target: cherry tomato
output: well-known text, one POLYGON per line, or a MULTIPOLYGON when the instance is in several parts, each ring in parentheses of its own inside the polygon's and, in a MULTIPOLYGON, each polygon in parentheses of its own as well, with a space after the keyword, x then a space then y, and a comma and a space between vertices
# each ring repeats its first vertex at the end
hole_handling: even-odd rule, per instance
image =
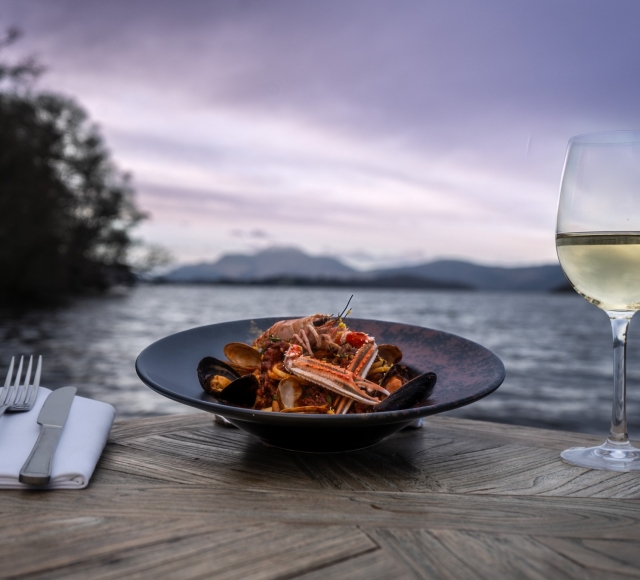
POLYGON ((348 331, 345 337, 345 341, 352 346, 356 348, 359 348, 365 344, 368 340, 368 335, 364 333, 360 332, 348 331))

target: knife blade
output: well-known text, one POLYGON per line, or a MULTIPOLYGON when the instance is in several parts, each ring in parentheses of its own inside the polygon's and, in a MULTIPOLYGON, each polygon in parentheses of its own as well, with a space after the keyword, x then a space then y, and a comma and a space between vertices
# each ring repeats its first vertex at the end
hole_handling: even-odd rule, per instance
POLYGON ((54 391, 47 397, 38 417, 37 421, 42 427, 40 434, 27 460, 20 471, 19 482, 35 485, 46 485, 50 479, 52 461, 65 423, 77 389, 73 387, 64 387, 54 391))

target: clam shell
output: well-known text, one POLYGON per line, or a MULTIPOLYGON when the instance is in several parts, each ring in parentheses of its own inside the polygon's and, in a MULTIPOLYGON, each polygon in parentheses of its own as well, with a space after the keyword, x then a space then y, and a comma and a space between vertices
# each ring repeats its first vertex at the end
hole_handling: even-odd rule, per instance
POLYGON ((378 346, 378 355, 390 365, 398 364, 402 359, 402 352, 397 346, 388 344, 382 344, 378 346))
POLYGON ((243 370, 247 370, 250 372, 260 367, 262 360, 262 355, 254 348, 244 343, 236 342, 232 342, 225 345, 223 351, 232 366, 242 374, 244 374, 243 370))
POLYGON ((297 401, 302 394, 302 386, 300 382, 293 378, 288 378, 280 381, 278 388, 278 399, 282 408, 293 408, 297 406, 297 401))

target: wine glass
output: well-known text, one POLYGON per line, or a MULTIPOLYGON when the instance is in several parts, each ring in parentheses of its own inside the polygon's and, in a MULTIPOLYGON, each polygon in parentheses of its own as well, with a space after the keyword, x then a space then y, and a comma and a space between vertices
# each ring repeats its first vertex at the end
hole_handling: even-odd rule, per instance
POLYGON ((640 307, 640 132, 618 131, 576 136, 569 141, 562 177, 558 209, 556 246, 559 260, 565 274, 577 293, 607 313, 611 322, 613 337, 613 359, 614 391, 611 428, 606 442, 600 446, 587 448, 579 447, 564 450, 560 456, 569 463, 589 468, 618 471, 640 470, 640 450, 631 445, 627 436, 625 398, 626 394, 626 340, 628 327, 632 316, 640 307))

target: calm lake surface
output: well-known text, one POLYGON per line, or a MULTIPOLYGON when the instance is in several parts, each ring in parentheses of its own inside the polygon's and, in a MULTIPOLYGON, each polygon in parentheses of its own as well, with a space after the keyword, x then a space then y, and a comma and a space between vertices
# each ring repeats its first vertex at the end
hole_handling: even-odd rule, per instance
MULTIPOLYGON (((466 337, 491 349, 504 361, 508 375, 503 385, 485 400, 449 413, 456 416, 534 426, 607 434, 610 419, 612 388, 612 352, 610 328, 606 314, 574 294, 358 290, 352 302, 352 316, 408 323, 438 329, 466 337)), ((238 319, 340 311, 351 294, 343 289, 328 289, 195 286, 140 286, 124 294, 81 300, 65 308, 14 315, 3 311, 0 323, 0 374, 4 377, 11 354, 44 354, 43 385, 54 388, 65 385, 78 386, 79 394, 114 404, 120 417, 192 412, 191 408, 173 402, 147 389, 133 370, 136 357, 150 343, 169 334, 197 326, 238 319)), ((628 353, 628 418, 631 437, 640 438, 640 335, 631 323, 628 353)))

